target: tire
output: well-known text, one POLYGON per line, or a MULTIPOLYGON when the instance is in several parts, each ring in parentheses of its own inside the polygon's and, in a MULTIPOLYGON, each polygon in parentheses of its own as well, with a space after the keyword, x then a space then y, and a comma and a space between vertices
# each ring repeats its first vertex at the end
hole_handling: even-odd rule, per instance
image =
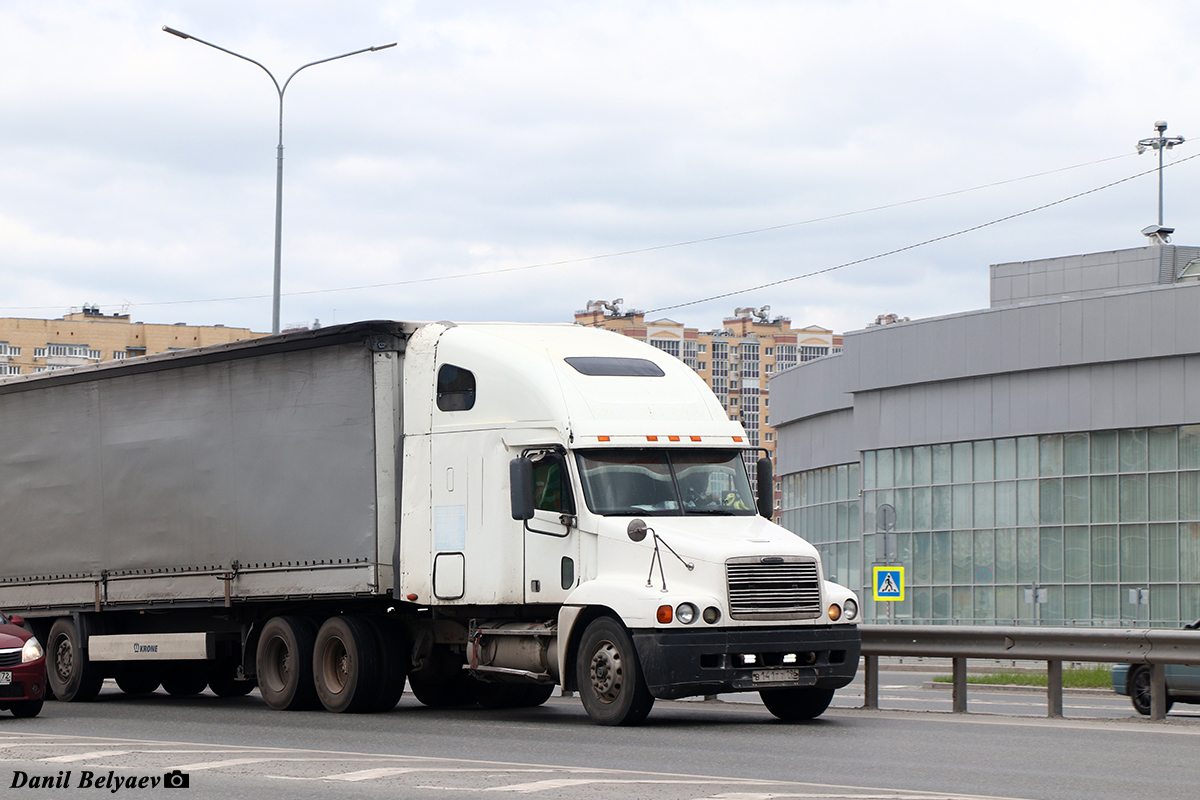
POLYGON ((403 693, 410 661, 409 653, 411 646, 399 628, 385 620, 368 620, 374 632, 379 653, 380 675, 377 693, 369 710, 374 712, 385 713, 395 708, 403 693))
POLYGON ((76 625, 72 619, 63 617, 54 622, 47 640, 47 680, 57 699, 68 702, 84 702, 92 700, 99 694, 104 678, 102 671, 86 657, 81 648, 81 638, 76 625))
POLYGON ((830 689, 803 687, 763 690, 759 692, 764 704, 773 715, 781 720, 792 721, 811 720, 823 714, 832 701, 835 691, 830 689))
POLYGON ((137 665, 131 665, 123 668, 115 677, 116 684, 125 694, 134 696, 151 694, 157 690, 161 684, 160 675, 157 670, 147 666, 137 665))
POLYGON ((474 699, 483 707, 489 709, 524 708, 540 706, 552 695, 555 685, 502 683, 492 683, 474 680, 474 699))
POLYGON ((595 723, 610 726, 628 726, 637 725, 644 721, 654 704, 654 698, 649 691, 631 637, 622 625, 611 617, 600 617, 587 626, 580 641, 576 665, 576 682, 585 710, 595 723))
POLYGON ((207 673, 208 687, 217 697, 241 697, 250 693, 257 686, 254 680, 238 680, 237 675, 237 664, 233 662, 216 662, 211 665, 207 673))
POLYGON ((370 710, 379 695, 380 683, 380 663, 376 634, 369 624, 355 616, 338 616, 327 619, 318 632, 315 640, 312 669, 317 696, 326 710, 337 713, 347 712, 356 713, 370 710))
MULTIPOLYGON (((1141 665, 1130 668, 1127 679, 1127 687, 1131 702, 1136 712, 1144 716, 1149 716, 1151 712, 1151 671, 1149 666, 1141 665)), ((1169 712, 1174 702, 1167 694, 1164 713, 1169 712)))
POLYGON ((10 708, 14 716, 18 718, 29 718, 36 717, 41 711, 45 700, 39 699, 20 701, 12 704, 10 708))
POLYGON ((428 665, 423 669, 411 673, 407 678, 415 698, 424 705, 437 708, 475 704, 474 687, 475 680, 463 669, 463 658, 444 647, 435 646, 428 665))
POLYGON ((186 662, 177 662, 162 678, 162 687, 168 694, 178 697, 193 696, 202 693, 208 684, 205 665, 186 662))
POLYGON ((275 710, 309 710, 319 706, 313 679, 312 670, 315 633, 313 624, 305 618, 293 616, 279 616, 271 619, 263 626, 256 652, 256 665, 259 688, 265 702, 275 710))

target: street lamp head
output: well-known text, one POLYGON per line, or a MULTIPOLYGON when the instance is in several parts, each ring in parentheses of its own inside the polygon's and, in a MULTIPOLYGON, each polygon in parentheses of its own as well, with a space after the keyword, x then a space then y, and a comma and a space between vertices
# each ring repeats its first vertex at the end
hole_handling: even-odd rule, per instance
POLYGON ((370 49, 372 52, 386 49, 397 46, 397 42, 393 42, 388 44, 373 46, 370 49))
POLYGON ((166 32, 186 40, 193 38, 189 35, 180 31, 164 25, 161 29, 166 32))

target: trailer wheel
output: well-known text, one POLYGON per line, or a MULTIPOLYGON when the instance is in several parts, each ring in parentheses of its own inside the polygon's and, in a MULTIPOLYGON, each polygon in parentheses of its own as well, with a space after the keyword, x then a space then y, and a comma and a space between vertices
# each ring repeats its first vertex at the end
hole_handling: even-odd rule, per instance
POLYGON ((208 682, 205 670, 205 665, 188 662, 176 662, 168 673, 164 674, 162 680, 162 687, 169 694, 173 696, 192 696, 202 693, 206 687, 208 682))
POLYGON ((82 651, 81 638, 75 622, 68 618, 60 618, 53 623, 47 642, 48 680, 56 698, 68 702, 81 702, 93 700, 99 693, 103 683, 103 674, 97 665, 93 664, 82 651))
POLYGON ((631 637, 620 623, 610 617, 599 617, 587 626, 580 641, 576 666, 576 681, 585 710, 595 723, 617 727, 637 725, 644 721, 654 704, 654 698, 648 690, 631 637))
POLYGON ((819 716, 828 708, 834 695, 834 690, 810 687, 759 690, 760 696, 768 710, 777 718, 787 721, 811 720, 819 716))
POLYGON ((305 618, 293 616, 281 616, 270 619, 263 627, 256 652, 257 672, 261 694, 269 706, 277 710, 304 710, 316 708, 318 703, 312 675, 313 652, 315 635, 313 625, 305 618))
POLYGON ((354 616, 336 616, 325 621, 316 636, 313 659, 313 674, 317 694, 324 708, 335 713, 368 711, 376 699, 379 689, 379 654, 374 631, 366 622, 354 616))
POLYGON ((142 665, 127 665, 120 670, 115 678, 117 685, 126 695, 146 695, 154 692, 159 688, 161 681, 161 676, 154 668, 142 665))
POLYGON ((380 673, 378 690, 369 710, 373 712, 385 713, 394 709, 403 694, 409 663, 407 656, 411 646, 398 626, 392 624, 387 620, 368 620, 375 633, 379 653, 380 673))

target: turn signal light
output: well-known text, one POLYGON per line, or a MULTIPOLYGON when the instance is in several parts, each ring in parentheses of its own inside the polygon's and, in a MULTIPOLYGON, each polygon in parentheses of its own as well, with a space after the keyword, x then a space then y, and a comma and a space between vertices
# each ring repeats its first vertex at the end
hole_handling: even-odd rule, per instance
POLYGON ((836 604, 830 604, 828 611, 828 616, 831 621, 837 621, 842 616, 842 610, 840 606, 836 604))
POLYGON ((673 608, 669 605, 663 605, 658 607, 656 616, 657 620, 660 624, 670 624, 673 620, 673 608))

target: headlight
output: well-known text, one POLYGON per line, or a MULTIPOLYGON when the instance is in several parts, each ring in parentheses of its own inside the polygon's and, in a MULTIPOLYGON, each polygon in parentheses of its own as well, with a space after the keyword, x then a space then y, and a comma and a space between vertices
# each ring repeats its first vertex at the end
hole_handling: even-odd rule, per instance
POLYGON ((721 612, 716 606, 708 606, 703 613, 703 619, 708 624, 716 624, 721 618, 721 612))
POLYGON ((847 621, 854 620, 858 614, 858 607, 856 602, 852 599, 847 599, 844 603, 844 614, 847 621))
POLYGON ((35 661, 43 657, 45 651, 35 637, 30 637, 25 643, 22 649, 22 663, 27 663, 35 661))
POLYGON ((840 606, 836 604, 830 604, 828 611, 828 616, 830 620, 835 622, 839 620, 842 614, 842 610, 840 606))
POLYGON ((696 620, 698 612, 696 606, 690 603, 683 603, 675 608, 675 615, 678 621, 686 625, 693 623, 696 620))

